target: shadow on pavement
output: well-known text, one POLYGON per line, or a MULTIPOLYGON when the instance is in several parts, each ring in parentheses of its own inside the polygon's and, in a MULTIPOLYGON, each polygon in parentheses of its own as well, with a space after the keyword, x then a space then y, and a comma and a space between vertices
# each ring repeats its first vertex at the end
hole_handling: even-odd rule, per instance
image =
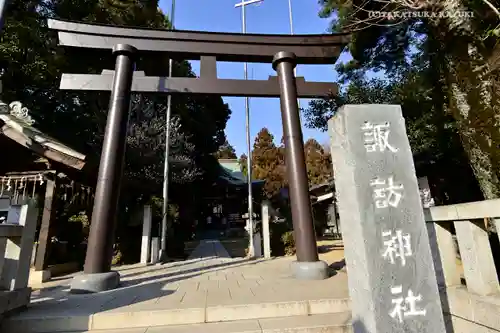
POLYGON ((353 333, 372 333, 370 332, 369 332, 363 322, 362 320, 356 319, 357 320, 353 320, 352 325, 353 329, 353 333))
POLYGON ((233 260, 228 262, 212 265, 200 267, 184 270, 173 272, 169 272, 165 274, 151 276, 135 279, 128 281, 124 281, 123 284, 125 286, 143 283, 152 280, 167 278, 181 274, 186 275, 184 274, 196 273, 182 278, 184 279, 198 276, 208 272, 219 271, 219 270, 231 267, 238 267, 246 265, 253 265, 259 261, 253 261, 246 259, 242 260, 233 260))
POLYGON ((70 315, 87 315, 107 311, 158 298, 170 295, 176 292, 173 288, 170 291, 167 286, 172 283, 200 276, 206 273, 219 271, 231 267, 238 267, 248 265, 254 265, 260 261, 242 260, 236 260, 234 261, 174 272, 124 281, 117 289, 95 294, 69 294, 70 285, 68 284, 45 288, 38 290, 38 295, 32 297, 32 301, 39 300, 36 302, 31 302, 27 310, 32 316, 34 311, 47 316, 60 316, 62 312, 72 311, 70 315), (169 278, 168 280, 154 281, 154 280, 169 278))
POLYGON ((346 266, 346 262, 345 259, 342 259, 342 260, 335 262, 329 265, 329 268, 335 271, 338 271, 342 269, 346 266))
POLYGON ((203 258, 201 259, 191 260, 187 260, 175 265, 162 264, 161 263, 159 267, 152 268, 154 265, 135 267, 138 268, 143 268, 143 270, 136 272, 121 274, 121 272, 127 269, 121 270, 116 270, 119 271, 121 276, 125 277, 129 277, 141 275, 152 272, 184 266, 192 264, 210 259, 214 259, 212 258, 203 258), (151 268, 151 269, 147 269, 147 268, 151 268))
POLYGON ((316 248, 318 248, 318 253, 322 254, 323 253, 327 253, 334 250, 343 250, 344 248, 344 246, 342 245, 336 244, 333 244, 329 245, 320 245, 316 248))

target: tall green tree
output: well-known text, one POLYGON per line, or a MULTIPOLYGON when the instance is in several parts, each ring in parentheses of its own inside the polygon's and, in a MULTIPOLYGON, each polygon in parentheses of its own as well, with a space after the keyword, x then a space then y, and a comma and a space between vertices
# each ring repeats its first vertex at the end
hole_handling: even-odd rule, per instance
POLYGON ((237 159, 236 151, 235 150, 233 146, 229 143, 227 139, 226 139, 222 145, 219 148, 216 154, 215 155, 217 159, 237 159))
POLYGON ((472 172, 461 144, 453 118, 449 116, 437 120, 432 103, 432 87, 427 86, 423 76, 416 72, 407 72, 399 82, 380 79, 365 79, 357 78, 351 81, 335 98, 312 101, 305 111, 306 125, 323 131, 327 130, 327 121, 337 112, 339 107, 346 104, 370 104, 374 103, 389 104, 401 104, 405 118, 408 136, 418 174, 428 176, 430 181, 437 185, 433 194, 438 203, 445 204, 480 200, 482 196, 478 192, 472 172), (465 186, 470 189, 466 192, 459 189, 465 186))
POLYGON ((498 37, 499 17, 498 12, 489 1, 455 0, 431 1, 406 1, 394 0, 389 2, 375 1, 319 0, 323 8, 321 13, 322 17, 332 17, 332 31, 353 31, 353 38, 349 48, 354 60, 337 68, 346 80, 356 76, 361 76, 368 70, 385 71, 388 76, 397 79, 401 72, 417 63, 421 65, 421 74, 432 88, 432 103, 433 121, 439 125, 441 134, 446 133, 442 130, 446 115, 451 115, 455 121, 462 144, 483 194, 487 198, 497 198, 500 194, 500 123, 490 120, 499 118, 498 79, 498 72, 492 71, 490 59, 498 53, 498 37), (396 16, 396 12, 415 13, 409 17, 401 18, 396 16), (372 13, 387 13, 383 17, 372 13))
POLYGON ((239 159, 239 163, 241 171, 246 177, 247 175, 247 169, 248 171, 247 162, 248 158, 246 154, 242 154, 239 159))
MULTIPOLYGON (((0 74, 3 86, 2 99, 6 101, 20 100, 30 109, 37 128, 87 156, 87 164, 92 167, 87 175, 89 184, 95 183, 109 104, 109 93, 99 93, 84 91, 60 91, 59 84, 62 73, 100 73, 105 69, 114 69, 114 60, 111 52, 59 47, 56 34, 47 28, 47 18, 52 18, 93 23, 164 29, 171 26, 168 18, 158 8, 158 1, 126 0, 11 0, 7 9, 7 14, 0 42, 0 74)), ((180 213, 178 219, 183 223, 175 223, 168 228, 170 238, 175 235, 169 246, 181 249, 183 242, 182 229, 194 220, 184 213, 206 192, 218 175, 219 169, 214 154, 225 139, 224 130, 231 111, 219 96, 173 96, 172 101, 172 116, 170 138, 169 204, 178 204, 180 213)), ((166 140, 165 135, 166 97, 153 94, 133 94, 131 100, 131 107, 124 173, 120 202, 121 206, 119 220, 126 222, 134 205, 141 205, 151 197, 162 195, 163 165, 166 140)), ((137 58, 136 71, 144 71, 147 75, 166 76, 169 71, 169 62, 164 54, 151 54, 137 58)), ((196 77, 187 61, 174 61, 173 75, 179 77, 196 77)), ((117 232, 118 249, 123 252, 132 237, 130 232, 125 228, 126 223, 120 223, 117 232)))
MULTIPOLYGON (((83 50, 65 49, 57 46, 57 36, 47 29, 46 19, 50 17, 84 22, 136 26, 162 29, 171 26, 168 19, 158 8, 158 1, 76 0, 24 1, 13 0, 8 7, 5 27, 0 45, 0 62, 3 87, 2 98, 7 101, 20 100, 30 109, 37 123, 38 128, 87 155, 90 162, 97 163, 101 148, 110 93, 72 92, 58 90, 61 73, 99 73, 104 69, 115 68, 112 54, 83 50)), ((224 128, 231 112, 220 97, 174 96, 173 101, 172 129, 170 139, 171 183, 174 187, 178 184, 191 184, 216 176, 217 165, 213 154, 224 141, 224 128)), ((138 93, 132 97, 132 103, 125 172, 125 188, 130 189, 129 193, 160 194, 163 178, 163 165, 165 146, 165 127, 166 97, 138 93)), ((151 56, 137 60, 137 70, 142 70, 151 75, 166 75, 168 71, 168 60, 163 55, 151 56)), ((188 62, 174 62, 174 76, 195 77, 188 62)))
POLYGON ((279 190, 283 187, 284 181, 284 176, 282 173, 283 158, 281 157, 281 153, 278 147, 274 143, 274 138, 267 128, 262 128, 256 136, 252 153, 252 174, 255 179, 265 180, 264 190, 266 197, 271 197, 279 192, 279 190))
POLYGON ((326 153, 322 146, 314 139, 308 139, 304 145, 305 157, 307 170, 309 185, 310 186, 322 184, 331 180, 333 175, 332 167, 331 162, 330 155, 326 153))

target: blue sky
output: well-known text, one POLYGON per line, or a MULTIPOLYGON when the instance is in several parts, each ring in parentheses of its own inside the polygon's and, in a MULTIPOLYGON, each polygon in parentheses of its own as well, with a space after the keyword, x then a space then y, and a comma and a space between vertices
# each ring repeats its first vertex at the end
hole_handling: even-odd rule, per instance
MULTIPOLYGON (((241 9, 233 6, 241 0, 177 0, 174 21, 176 29, 222 32, 234 32, 238 33, 242 32, 241 9)), ((290 34, 288 7, 288 0, 264 0, 260 5, 250 4, 246 9, 247 33, 255 33, 290 34)), ((273 98, 250 98, 250 122, 252 143, 260 128, 267 127, 274 136, 275 141, 278 145, 282 136, 282 128, 279 99, 273 98)), ((295 34, 315 34, 328 32, 329 20, 319 18, 318 14, 320 7, 315 0, 292 0, 294 30, 295 34)), ((226 135, 229 141, 236 149, 238 156, 246 152, 245 116, 244 97, 224 97, 225 102, 229 104, 232 114, 226 128, 226 135)), ((337 76, 332 65, 302 65, 297 67, 297 76, 304 76, 307 81, 322 81, 329 82, 336 81, 337 76)), ((224 78, 243 79, 243 63, 218 63, 218 78, 224 78)), ((267 79, 269 75, 276 75, 270 64, 248 64, 248 71, 249 79, 267 79)), ((319 131, 306 128, 303 121, 303 129, 304 139, 314 138, 322 144, 327 142, 328 138, 327 134, 319 131)), ((170 16, 171 0, 160 0, 160 6, 165 13, 170 16)), ((192 65, 195 72, 199 75, 199 62, 193 60, 192 65)), ((308 101, 301 99, 301 107, 305 107, 308 101)), ((342 55, 341 60, 347 59, 342 55)))

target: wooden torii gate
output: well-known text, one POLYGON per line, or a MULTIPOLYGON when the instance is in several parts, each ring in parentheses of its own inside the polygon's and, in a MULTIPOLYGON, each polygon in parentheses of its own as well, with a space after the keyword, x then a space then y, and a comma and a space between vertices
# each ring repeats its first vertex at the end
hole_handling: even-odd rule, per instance
POLYGON ((140 92, 175 94, 209 94, 227 96, 280 97, 286 153, 287 169, 297 252, 297 260, 292 267, 295 277, 303 279, 323 279, 327 277, 327 265, 318 259, 309 197, 307 176, 304 159, 303 141, 297 102, 298 97, 310 98, 321 97, 337 93, 338 87, 335 83, 308 82, 301 78, 295 78, 293 70, 297 64, 334 64, 343 48, 350 40, 349 34, 309 35, 279 35, 245 34, 160 30, 87 24, 57 20, 48 20, 48 27, 58 32, 59 42, 61 46, 102 50, 110 50, 115 57, 115 71, 104 70, 101 74, 62 74, 60 89, 77 90, 112 91, 97 184, 85 265, 84 274, 73 279, 72 288, 73 292, 97 292, 117 287, 119 280, 119 274, 110 270, 112 254, 113 234, 121 180, 131 92, 140 92), (146 57, 153 53, 164 53, 166 58, 185 60, 200 60, 200 78, 154 76, 134 69, 138 57, 146 57), (279 76, 263 80, 218 79, 216 61, 271 63, 279 76))

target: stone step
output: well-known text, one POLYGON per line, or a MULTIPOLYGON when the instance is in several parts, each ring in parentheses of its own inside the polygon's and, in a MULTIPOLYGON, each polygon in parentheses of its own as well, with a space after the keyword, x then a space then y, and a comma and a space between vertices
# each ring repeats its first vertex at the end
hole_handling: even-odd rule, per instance
POLYGON ((294 333, 352 333, 351 318, 349 311, 344 313, 326 314, 306 316, 300 316, 262 319, 244 320, 225 322, 182 325, 177 325, 146 327, 126 329, 101 330, 81 331, 77 332, 73 331, 70 333, 174 333, 197 333, 201 332, 206 333, 277 333, 281 332, 294 333))
POLYGON ((324 299, 322 300, 310 300, 238 305, 229 305, 201 308, 186 308, 147 310, 136 309, 135 311, 128 311, 118 309, 94 314, 85 313, 83 308, 79 313, 61 312, 58 316, 53 315, 49 316, 42 311, 36 312, 25 312, 4 319, 0 327, 0 333, 47 333, 94 330, 118 330, 147 327, 160 327, 170 325, 202 324, 223 322, 253 320, 263 320, 267 318, 284 318, 285 321, 293 317, 308 318, 306 316, 325 315, 334 317, 338 314, 350 311, 348 299, 324 299))

